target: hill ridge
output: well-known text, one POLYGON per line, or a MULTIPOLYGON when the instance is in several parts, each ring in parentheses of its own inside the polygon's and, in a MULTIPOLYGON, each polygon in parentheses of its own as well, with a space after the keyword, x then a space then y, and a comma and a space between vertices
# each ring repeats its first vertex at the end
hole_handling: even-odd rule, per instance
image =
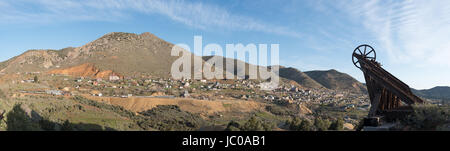
MULTIPOLYGON (((96 69, 103 71, 113 71, 118 74, 126 76, 137 76, 141 75, 161 77, 165 78, 170 76, 170 70, 172 64, 179 56, 171 56, 171 50, 174 45, 157 37, 156 35, 146 32, 140 34, 120 32, 112 32, 104 35, 97 39, 79 47, 70 47, 58 50, 43 49, 41 50, 29 50, 22 54, 0 63, 0 73, 35 72, 46 72, 55 71, 70 73, 69 71, 74 69, 74 67, 79 67, 87 63, 94 64, 96 69), (63 71, 64 68, 68 71, 63 71)), ((280 66, 280 77, 293 81, 305 88, 318 88, 341 89, 341 85, 332 87, 315 77, 307 74, 315 71, 302 72, 294 68, 280 66)), ((225 72, 235 73, 240 70, 245 70, 246 75, 248 75, 248 67, 253 66, 260 67, 237 59, 224 58, 225 63, 236 62, 244 62, 247 69, 235 69, 235 71, 229 71, 225 68, 225 72)), ((350 86, 343 86, 344 89, 359 91, 363 89, 360 83, 355 81, 351 76, 344 74, 347 78, 343 79, 351 79, 352 82, 350 86)), ((197 56, 193 55, 193 57, 202 57, 203 64, 212 56, 197 56)), ((341 73, 336 70, 332 69, 327 72, 334 73, 341 73)), ((79 73, 71 73, 77 75, 84 75, 79 73)))
POLYGON ((334 69, 329 69, 331 70, 318 70, 308 71, 304 73, 319 83, 323 86, 329 89, 350 91, 360 93, 365 93, 367 92, 367 88, 361 83, 349 75, 345 73, 340 72, 334 69))

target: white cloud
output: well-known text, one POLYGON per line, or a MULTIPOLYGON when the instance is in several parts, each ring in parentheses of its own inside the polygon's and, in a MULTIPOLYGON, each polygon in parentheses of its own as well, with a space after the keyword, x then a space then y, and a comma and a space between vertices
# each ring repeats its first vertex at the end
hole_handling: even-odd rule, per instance
POLYGON ((245 31, 254 31, 294 37, 300 37, 300 34, 280 25, 275 25, 261 21, 251 17, 234 14, 225 9, 215 5, 200 3, 189 2, 180 0, 13 0, 8 0, 0 3, 0 24, 3 23, 20 22, 18 23, 28 22, 37 23, 35 22, 51 23, 57 21, 87 21, 91 20, 110 21, 119 20, 127 17, 132 12, 136 12, 148 14, 156 14, 166 16, 172 20, 195 28, 213 30, 218 28, 223 29, 245 31))

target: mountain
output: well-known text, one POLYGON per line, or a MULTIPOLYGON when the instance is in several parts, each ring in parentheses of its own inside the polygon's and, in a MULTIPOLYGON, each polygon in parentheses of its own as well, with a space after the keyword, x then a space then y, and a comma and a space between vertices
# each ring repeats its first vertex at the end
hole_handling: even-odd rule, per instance
POLYGON ((297 69, 290 67, 286 68, 284 67, 280 67, 280 74, 279 72, 280 77, 281 77, 295 81, 304 87, 309 88, 319 88, 324 87, 319 83, 317 82, 306 74, 302 72, 297 69))
MULTIPOLYGON (((128 76, 140 76, 144 75, 167 78, 171 76, 171 69, 172 63, 180 56, 171 56, 171 52, 174 45, 161 39, 150 33, 135 34, 131 33, 113 32, 105 35, 87 44, 80 47, 71 47, 58 50, 30 50, 20 55, 0 63, 0 74, 9 74, 21 72, 39 72, 53 74, 62 74, 76 76, 86 76, 100 78, 104 78, 111 75, 128 76)), ((357 92, 365 92, 365 87, 349 75, 332 70, 328 71, 312 71, 304 73, 294 68, 287 68, 280 66, 280 73, 281 81, 307 88, 318 88, 325 87, 329 89, 346 90, 357 92)), ((249 67, 255 67, 258 69, 259 66, 250 64, 240 60, 214 56, 222 59, 223 59, 223 66, 218 68, 224 70, 224 74, 229 73, 236 74, 240 71, 244 71, 247 78, 249 75, 249 67), (235 63, 235 70, 226 69, 226 64, 235 63), (244 64, 246 68, 237 68, 239 63, 244 64)), ((204 65, 211 67, 211 63, 208 62, 213 56, 196 56, 189 52, 184 50, 183 53, 189 53, 195 58, 201 60, 204 65)), ((202 72, 192 70, 193 74, 197 74, 202 72)), ((195 69, 192 65, 191 69, 195 69)))
MULTIPOLYGON (((137 34, 129 33, 114 32, 105 35, 98 39, 80 47, 74 48, 67 48, 60 50, 30 50, 20 55, 10 59, 4 62, 0 63, 0 73, 35 72, 46 72, 63 69, 85 69, 90 68, 101 71, 107 71, 112 74, 112 72, 127 76, 143 75, 149 75, 161 77, 169 77, 172 64, 179 56, 171 56, 171 50, 174 45, 161 39, 150 33, 137 34), (79 67, 84 64, 90 64, 86 66, 79 67)), ((185 53, 191 53, 187 51, 185 53)))
POLYGON ((359 93, 363 93, 367 92, 366 86, 365 86, 361 83, 349 75, 344 73, 339 72, 333 69, 334 70, 320 71, 309 71, 304 73, 319 83, 323 86, 329 89, 338 90, 349 91, 359 93))
POLYGON ((411 89, 413 93, 421 97, 427 98, 430 99, 438 99, 448 101, 450 101, 450 87, 446 86, 440 86, 436 87, 433 87, 435 88, 421 90, 411 89))
MULTIPOLYGON (((213 57, 215 58, 213 59, 222 59, 223 61, 221 66, 219 65, 215 65, 218 69, 222 69, 226 72, 231 73, 236 76, 238 72, 244 72, 244 74, 245 78, 249 78, 249 71, 250 67, 254 68, 256 69, 258 78, 260 78, 259 75, 259 67, 261 66, 251 64, 241 60, 237 59, 228 58, 220 56, 203 56, 202 58, 205 62, 212 61, 213 57), (230 68, 230 69, 225 68, 230 64, 234 64, 234 70, 230 68), (238 65, 240 64, 244 64, 245 68, 240 68, 238 65)), ((264 67, 262 68, 267 70, 267 67, 264 67)), ((209 62, 209 64, 212 64, 212 62, 209 62)), ((225 75, 224 73, 224 77, 225 79, 225 75)))

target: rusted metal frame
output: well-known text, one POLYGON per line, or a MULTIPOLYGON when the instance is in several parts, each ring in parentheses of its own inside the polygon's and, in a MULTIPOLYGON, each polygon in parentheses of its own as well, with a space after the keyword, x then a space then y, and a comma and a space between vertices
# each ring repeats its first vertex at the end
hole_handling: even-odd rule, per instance
POLYGON ((370 65, 368 66, 372 67, 372 71, 377 73, 380 75, 384 75, 381 77, 388 77, 389 81, 395 85, 399 88, 404 91, 406 91, 407 94, 412 94, 412 92, 410 90, 409 86, 394 76, 382 68, 378 66, 376 62, 375 61, 371 61, 362 57, 361 55, 355 54, 354 54, 356 58, 358 58, 359 63, 362 70, 364 65, 370 65))
POLYGON ((382 110, 381 111, 387 110, 388 108, 387 107, 389 102, 387 101, 389 101, 388 98, 387 92, 385 88, 383 88, 382 95, 383 101, 382 99, 383 103, 382 110))
POLYGON ((385 112, 395 111, 399 111, 412 110, 411 106, 405 106, 401 105, 401 102, 405 102, 407 104, 421 103, 424 101, 413 94, 409 86, 382 68, 376 61, 367 59, 357 54, 353 54, 358 60, 360 67, 364 74, 372 107, 370 109, 369 113, 369 117, 376 116, 385 112))
POLYGON ((395 95, 393 93, 393 97, 392 95, 394 102, 394 108, 398 108, 399 106, 399 101, 395 95))
MULTIPOLYGON (((424 103, 424 101, 420 98, 413 94, 410 95, 414 98, 416 99, 414 100, 418 103, 424 103)), ((411 93, 412 93, 412 92, 411 91, 411 93)))
MULTIPOLYGON (((372 71, 370 67, 364 67, 366 73, 368 73, 372 79, 381 84, 386 88, 397 96, 401 98, 401 100, 408 104, 413 104, 416 102, 414 97, 398 88, 397 86, 393 84, 387 79, 375 72, 372 71)), ((361 64, 362 66, 364 65, 362 64, 361 64)))
POLYGON ((381 107, 380 105, 381 109, 380 111, 384 111, 389 109, 389 102, 390 104, 389 95, 389 91, 386 90, 386 88, 383 88, 382 91, 382 101, 381 99, 382 104, 381 107))
POLYGON ((379 106, 381 98, 380 92, 380 88, 381 88, 367 73, 363 71, 366 82, 366 85, 368 90, 371 106, 369 113, 369 117, 372 117, 377 115, 377 113, 379 106))
POLYGON ((372 105, 372 100, 373 100, 375 96, 375 92, 372 90, 376 90, 373 88, 374 83, 373 83, 371 78, 365 73, 364 74, 364 75, 366 83, 367 88, 369 95, 370 101, 371 99, 371 103, 372 105))
POLYGON ((387 107, 386 105, 386 110, 390 110, 393 109, 394 100, 392 98, 392 94, 393 93, 389 92, 387 94, 387 105, 386 103, 387 107))
POLYGON ((387 77, 391 83, 392 83, 402 90, 406 91, 410 91, 410 89, 408 85, 401 81, 397 78, 382 68, 378 66, 375 62, 365 59, 363 59, 363 64, 365 64, 370 65, 370 66, 372 69, 372 71, 378 73, 379 75, 383 75, 383 77, 387 77))
MULTIPOLYGON (((387 75, 389 77, 397 84, 403 89, 406 90, 410 90, 408 85, 403 82, 385 70, 383 68, 379 67, 378 63, 376 61, 372 61, 364 58, 360 55, 356 54, 354 54, 356 58, 358 58, 359 63, 361 64, 361 62, 365 64, 369 64, 373 67, 377 67, 374 69, 380 69, 382 73, 383 74, 387 75)), ((362 68, 362 65, 361 66, 362 68)))
MULTIPOLYGON (((390 82, 392 81, 390 81, 383 76, 379 76, 382 75, 384 75, 384 73, 380 73, 380 71, 377 72, 376 68, 383 68, 376 66, 372 63, 370 64, 366 64, 367 59, 362 59, 365 61, 360 61, 360 64, 361 68, 365 74, 365 75, 368 74, 364 71, 366 70, 372 72, 368 75, 378 75, 377 79, 378 78, 380 78, 389 83, 393 86, 398 90, 404 93, 406 97, 407 96, 410 97, 409 99, 414 102, 410 103, 412 102, 406 102, 409 100, 405 100, 406 103, 411 104, 417 102, 421 103, 424 101, 422 100, 416 96, 412 94, 408 86, 402 82, 400 81, 399 81, 400 83, 399 84, 408 87, 407 92, 403 91, 395 85, 390 82), (371 65, 376 67, 374 68, 369 66, 371 65), (379 74, 374 74, 374 73, 378 73, 379 74)), ((384 72, 388 73, 387 71, 383 70, 384 72)), ((395 76, 394 78, 396 79, 395 76)), ((370 62, 369 60, 368 62, 370 62)))
POLYGON ((389 110, 390 108, 390 102, 391 104, 390 94, 389 96, 390 92, 385 89, 385 96, 386 100, 385 101, 385 105, 384 110, 389 110))
POLYGON ((388 110, 395 109, 394 105, 395 103, 395 101, 393 97, 393 93, 389 93, 388 97, 389 99, 389 101, 388 110))
POLYGON ((380 101, 381 97, 381 93, 376 93, 376 94, 373 101, 372 106, 370 109, 369 113, 369 117, 372 117, 377 115, 377 113, 379 106, 378 108, 380 101))
POLYGON ((381 95, 380 100, 380 104, 378 105, 378 109, 379 111, 383 111, 386 103, 385 92, 383 88, 382 88, 380 93, 381 95))
MULTIPOLYGON (((382 78, 383 80, 388 82, 398 90, 399 90, 406 95, 408 95, 411 101, 414 101, 412 102, 408 102, 408 100, 404 100, 407 104, 411 104, 417 102, 418 102, 422 103, 423 101, 419 98, 417 96, 413 95, 408 85, 407 85, 385 70, 377 65, 376 62, 372 61, 366 59, 361 57, 360 55, 356 54, 356 58, 357 57, 362 70, 369 70, 373 73, 378 73, 378 78, 382 78)), ((371 76, 370 73, 369 76, 371 76)))

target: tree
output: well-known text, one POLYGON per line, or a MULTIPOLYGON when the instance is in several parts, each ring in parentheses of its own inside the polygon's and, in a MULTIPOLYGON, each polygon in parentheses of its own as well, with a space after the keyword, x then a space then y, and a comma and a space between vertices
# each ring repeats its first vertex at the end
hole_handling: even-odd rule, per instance
POLYGON ((327 128, 329 128, 331 124, 330 121, 329 121, 325 119, 325 120, 319 117, 316 117, 314 121, 314 125, 316 128, 316 130, 321 131, 325 131, 329 129, 327 128))
POLYGON ((39 81, 38 76, 35 75, 34 78, 34 82, 37 83, 38 83, 38 79, 39 81))
POLYGON ((73 131, 73 126, 68 120, 64 120, 66 121, 62 124, 61 129, 63 131, 73 131))
POLYGON ((261 121, 260 121, 254 117, 251 117, 242 127, 241 129, 245 131, 263 131, 264 129, 264 128, 261 123, 261 121))
POLYGON ((342 131, 343 130, 343 126, 344 122, 342 119, 338 119, 336 120, 331 124, 329 129, 332 130, 342 131))
POLYGON ((253 116, 253 117, 250 118, 244 125, 240 127, 241 130, 246 131, 268 131, 272 130, 274 126, 273 124, 264 122, 260 120, 253 116))
POLYGON ((286 123, 289 127, 290 130, 299 131, 311 131, 315 130, 315 128, 313 124, 314 123, 312 123, 307 119, 301 119, 297 117, 296 116, 293 120, 289 121, 286 122, 286 123))
POLYGON ((314 130, 314 126, 309 120, 305 119, 303 120, 302 121, 300 125, 299 124, 299 129, 297 130, 304 131, 312 131, 314 130))
POLYGON ((39 121, 39 125, 42 130, 49 131, 54 131, 55 129, 55 123, 52 122, 48 120, 42 119, 40 120, 39 121))
POLYGON ((30 116, 22 109, 21 104, 16 104, 10 112, 6 115, 7 119, 6 124, 7 122, 7 130, 10 131, 29 131, 40 130, 39 125, 32 122, 32 120, 30 116))
POLYGON ((240 124, 234 121, 230 121, 226 129, 224 130, 227 131, 240 131, 240 126, 241 128, 240 124))
POLYGON ((302 121, 300 118, 296 117, 291 121, 287 121, 286 124, 289 125, 289 129, 292 130, 299 130, 299 127, 302 121))

